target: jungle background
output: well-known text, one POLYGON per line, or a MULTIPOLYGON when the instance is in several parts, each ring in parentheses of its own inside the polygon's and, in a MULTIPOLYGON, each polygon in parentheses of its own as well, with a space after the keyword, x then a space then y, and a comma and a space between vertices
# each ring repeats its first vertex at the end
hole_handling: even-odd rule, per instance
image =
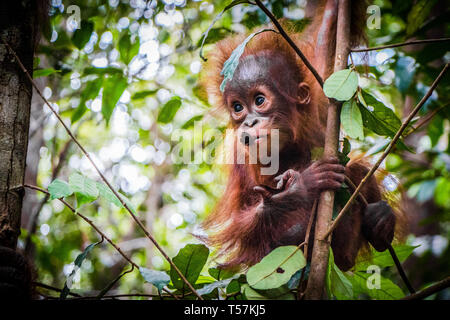
MULTIPOLYGON (((184 165, 173 163, 171 153, 175 142, 171 140, 172 133, 179 129, 193 140, 193 121, 201 121, 204 128, 224 128, 227 118, 214 112, 196 83, 203 64, 199 54, 202 36, 214 19, 231 1, 141 0, 84 0, 70 1, 52 0, 50 8, 50 25, 42 33, 34 65, 34 80, 113 185, 128 198, 137 215, 171 258, 189 243, 199 243, 191 233, 199 233, 198 225, 212 209, 224 188, 225 177, 220 167, 206 163, 184 165), (79 8, 81 20, 73 19, 73 4, 79 8)), ((445 77, 422 109, 411 133, 403 140, 410 151, 399 148, 390 154, 383 165, 393 176, 383 182, 392 193, 404 192, 408 197, 407 205, 411 231, 406 244, 417 247, 403 264, 413 286, 420 288, 448 276, 450 268, 449 225, 450 212, 449 77, 445 77)), ((44 194, 27 189, 22 213, 22 232, 18 245, 35 263, 39 282, 61 289, 73 270, 75 258, 89 245, 99 240, 97 233, 58 200, 45 201, 44 194)), ((371 91, 402 120, 426 92, 444 64, 450 60, 448 42, 401 47, 351 54, 359 75, 360 86, 371 91)), ((27 184, 47 188, 55 178, 66 182, 75 172, 99 182, 97 174, 38 95, 34 94, 32 103, 26 180, 27 184)), ((380 28, 367 29, 369 47, 415 39, 448 37, 450 32, 448 21, 449 6, 447 1, 377 1, 373 2, 381 9, 380 28)), ((78 210, 88 217, 138 265, 153 270, 169 270, 170 266, 125 211, 106 197, 100 197, 93 202, 84 204, 78 210)), ((130 266, 110 245, 105 243, 93 248, 83 263, 71 291, 94 296, 130 266)), ((229 34, 248 31, 270 21, 256 5, 241 4, 227 10, 210 31, 204 47, 205 53, 212 49, 211 45, 229 34)), ((276 17, 289 19, 300 30, 309 22, 304 16, 305 1, 275 0, 266 4, 276 17)), ((108 294, 156 293, 137 270, 123 276, 108 294)), ((352 149, 366 152, 376 160, 387 140, 366 130, 363 139, 350 139, 352 149)), ((210 257, 198 281, 208 283, 216 280, 207 270, 216 264, 210 257)), ((382 274, 400 287, 404 286, 393 268, 385 268, 382 274)), ((448 290, 429 298, 449 299, 448 290)), ((66 201, 75 202, 72 195, 66 201)))

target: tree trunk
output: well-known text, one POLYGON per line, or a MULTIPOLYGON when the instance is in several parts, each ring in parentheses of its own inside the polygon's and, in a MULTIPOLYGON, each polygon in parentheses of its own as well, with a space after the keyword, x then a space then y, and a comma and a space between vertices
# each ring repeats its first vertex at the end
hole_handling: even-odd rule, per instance
MULTIPOLYGON (((324 191, 321 196, 319 201, 312 257, 310 273, 304 298, 316 300, 323 297, 330 245, 330 239, 324 239, 324 236, 327 232, 331 224, 334 201, 334 192, 330 191, 324 191)), ((338 11, 336 41, 336 52, 335 57, 334 72, 347 68, 347 64, 350 47, 350 0, 340 0, 338 6, 338 11)), ((341 103, 334 101, 330 103, 328 111, 324 153, 324 157, 337 157, 338 153, 340 125, 340 111, 341 103)))
POLYGON ((18 65, 5 42, 14 50, 23 63, 27 70, 32 70, 35 39, 35 31, 37 12, 36 1, 29 0, 27 1, 1 1, 0 8, 0 115, 0 245, 15 249, 20 231, 22 202, 24 193, 23 186, 27 149, 32 87, 30 82, 18 65))

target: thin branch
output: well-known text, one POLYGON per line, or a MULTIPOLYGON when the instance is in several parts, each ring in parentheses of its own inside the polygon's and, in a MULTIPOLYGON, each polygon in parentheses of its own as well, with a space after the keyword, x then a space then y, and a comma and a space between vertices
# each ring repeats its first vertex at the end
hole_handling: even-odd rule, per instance
MULTIPOLYGON (((310 234, 315 218, 317 210, 317 205, 318 201, 316 200, 315 200, 311 211, 311 215, 309 220, 305 237, 304 250, 304 256, 306 263, 308 259, 308 249, 310 234)), ((305 271, 306 268, 303 268, 302 271, 298 286, 297 295, 298 300, 302 300, 304 293, 301 289, 304 281, 305 271)))
POLYGON ((160 252, 167 261, 185 283, 200 300, 205 300, 198 293, 167 254, 152 235, 149 232, 128 206, 124 200, 112 186, 92 159, 89 154, 76 138, 60 116, 44 96, 33 80, 29 73, 13 49, 4 40, 3 42, 8 48, 14 56, 17 62, 32 84, 36 91, 63 126, 67 133, 80 149, 92 165, 99 175, 102 180, 119 200, 124 208, 126 209, 136 223, 142 230, 144 233, 160 252))
POLYGON ((403 132, 407 127, 409 123, 428 99, 444 75, 447 71, 450 65, 448 62, 435 80, 426 94, 408 116, 405 120, 400 128, 384 152, 375 164, 361 181, 355 191, 345 205, 341 210, 339 214, 327 232, 322 239, 327 239, 329 235, 333 232, 344 215, 348 210, 351 204, 359 193, 363 187, 378 168, 382 162, 390 152, 394 146, 401 136, 403 132))
POLYGON ((379 50, 388 48, 392 48, 405 46, 412 45, 428 43, 433 43, 450 41, 450 38, 438 38, 436 39, 432 39, 414 40, 401 43, 391 44, 368 48, 359 48, 351 49, 352 52, 365 52, 379 50))
MULTIPOLYGON (((357 187, 356 186, 350 178, 346 175, 345 178, 345 183, 348 184, 349 187, 352 188, 353 192, 355 191, 357 187)), ((358 195, 362 203, 366 206, 369 204, 367 200, 366 199, 363 194, 359 193, 358 195)))
POLYGON ((448 106, 449 106, 449 103, 438 108, 433 110, 432 112, 428 114, 418 122, 416 126, 412 128, 411 129, 405 136, 408 136, 416 131, 422 127, 427 123, 440 111, 448 106))
MULTIPOLYGON (((62 292, 62 289, 57 288, 43 283, 37 282, 33 282, 33 283, 36 287, 40 287, 45 289, 57 292, 62 292)), ((82 297, 82 296, 76 293, 68 291, 70 292, 67 294, 76 297, 82 297)), ((58 298, 59 300, 59 297, 58 298)))
MULTIPOLYGON (((311 263, 310 273, 305 294, 305 298, 309 300, 316 300, 322 298, 329 257, 330 241, 329 237, 324 235, 327 231, 332 220, 335 192, 328 190, 322 192, 319 199, 314 242, 311 263)), ((341 0, 338 5, 338 9, 336 39, 336 46, 334 66, 334 72, 347 68, 350 45, 350 0, 341 0)), ((337 101, 331 101, 328 107, 325 137, 324 157, 337 157, 338 153, 340 128, 340 116, 341 103, 337 101)))
POLYGON ((391 244, 389 244, 388 247, 389 252, 391 255, 398 270, 401 277, 410 293, 413 294, 416 292, 412 286, 404 271, 398 258, 391 244))
POLYGON ((316 70, 304 55, 295 43, 288 35, 282 27, 274 15, 264 6, 260 0, 255 0, 256 5, 267 15, 276 27, 280 33, 294 50, 314 76, 317 81, 322 88, 323 86, 323 80, 316 70))
POLYGON ((405 297, 400 300, 416 300, 423 299, 433 294, 443 290, 450 287, 450 276, 422 290, 418 291, 418 292, 405 297))
MULTIPOLYGON (((61 201, 67 208, 68 208, 74 213, 84 220, 85 221, 102 237, 107 240, 107 242, 111 244, 122 256, 125 260, 127 260, 130 264, 139 269, 139 266, 130 259, 117 245, 98 228, 93 222, 93 221, 88 218, 79 212, 74 208, 66 201, 62 198, 61 198, 57 200, 61 201)), ((50 193, 46 190, 36 186, 30 185, 24 185, 24 187, 35 190, 39 191, 46 194, 46 195, 50 195, 50 193)))
MULTIPOLYGON (((109 238, 88 218, 79 212, 74 208, 66 201, 62 198, 57 199, 60 201, 68 208, 74 213, 80 217, 88 223, 102 238, 107 240, 119 253, 120 255, 132 265, 131 269, 123 273, 118 277, 104 289, 100 292, 105 294, 118 280, 126 274, 132 272, 135 268, 139 269, 139 266, 134 262, 109 238)), ((40 188, 36 186, 28 185, 24 185, 24 187, 38 191, 39 191, 47 195, 45 196, 50 196, 50 194, 47 190, 40 188)), ((176 299, 178 298, 165 288, 162 290, 166 292, 171 296, 176 299)))
POLYGON ((122 273, 118 276, 103 289, 100 292, 97 296, 96 298, 99 299, 103 298, 110 289, 125 275, 132 272, 134 269, 135 268, 133 264, 130 269, 122 273))

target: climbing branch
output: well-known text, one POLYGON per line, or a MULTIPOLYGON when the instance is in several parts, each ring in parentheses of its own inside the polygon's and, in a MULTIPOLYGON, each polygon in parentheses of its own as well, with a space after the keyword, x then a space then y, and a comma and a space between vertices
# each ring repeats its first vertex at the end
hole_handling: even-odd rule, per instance
POLYGON ((388 48, 392 48, 405 46, 412 45, 428 43, 445 42, 450 41, 450 38, 438 38, 436 39, 432 39, 414 40, 400 43, 385 45, 375 47, 367 48, 359 48, 351 49, 351 52, 366 52, 371 51, 380 50, 388 48))
POLYGON ((295 43, 284 30, 281 25, 273 14, 264 6, 260 0, 255 0, 256 5, 267 15, 283 37, 289 44, 294 50, 314 76, 318 83, 323 87, 323 80, 316 70, 304 55, 295 43))
POLYGON ((417 292, 417 293, 412 294, 401 299, 402 300, 416 300, 423 299, 433 294, 443 290, 450 287, 450 276, 449 276, 433 285, 426 288, 417 292))
POLYGON ((39 88, 33 80, 31 76, 13 49, 4 41, 3 42, 8 48, 14 56, 18 64, 32 84, 38 94, 63 126, 65 130, 70 137, 80 149, 92 165, 102 180, 108 187, 121 203, 131 216, 135 222, 142 230, 146 236, 155 246, 172 267, 175 270, 182 280, 201 301, 203 299, 194 288, 167 254, 156 240, 145 227, 132 211, 123 199, 113 187, 92 159, 89 154, 73 134, 69 128, 64 122, 58 113, 43 95, 39 88))
MULTIPOLYGON (((316 225, 315 230, 315 238, 313 248, 310 273, 305 294, 305 298, 309 300, 316 300, 322 298, 328 261, 330 242, 328 238, 325 234, 331 222, 334 203, 334 192, 330 191, 323 191, 319 200, 316 225)), ((350 47, 350 4, 348 0, 343 0, 339 2, 338 7, 335 62, 334 67, 334 72, 347 68, 347 64, 350 47)), ((326 158, 337 157, 338 153, 339 136, 340 128, 340 111, 341 103, 333 100, 328 107, 327 124, 325 139, 324 155, 326 158)))
MULTIPOLYGON (((57 199, 64 204, 67 208, 86 222, 102 237, 116 249, 122 257, 126 260, 132 265, 138 269, 139 269, 139 266, 130 259, 116 244, 97 227, 93 222, 93 221, 82 214, 73 207, 66 201, 63 198, 57 199)), ((47 190, 36 186, 30 185, 24 185, 24 187, 35 190, 46 194, 49 198, 50 194, 47 190)))
POLYGON ((345 205, 341 210, 331 226, 321 239, 327 239, 338 225, 344 215, 348 210, 352 203, 358 195, 362 188, 364 186, 393 148, 410 122, 429 98, 436 87, 447 71, 450 65, 448 62, 435 80, 426 94, 411 112, 405 120, 400 128, 383 153, 378 160, 361 181, 352 195, 345 205))
MULTIPOLYGON (((77 215, 90 225, 98 234, 115 248, 122 257, 126 260, 132 265, 131 269, 122 273, 102 290, 97 297, 99 299, 103 297, 113 286, 113 285, 125 275, 131 272, 136 268, 139 269, 139 266, 133 261, 108 237, 93 223, 93 221, 82 214, 74 208, 66 201, 62 198, 57 199, 60 201, 75 214, 77 215)), ((48 191, 39 187, 31 185, 24 185, 24 187, 41 192, 45 194, 47 199, 51 195, 48 191)), ((163 290, 173 297, 176 298, 169 290, 163 288, 163 290)))

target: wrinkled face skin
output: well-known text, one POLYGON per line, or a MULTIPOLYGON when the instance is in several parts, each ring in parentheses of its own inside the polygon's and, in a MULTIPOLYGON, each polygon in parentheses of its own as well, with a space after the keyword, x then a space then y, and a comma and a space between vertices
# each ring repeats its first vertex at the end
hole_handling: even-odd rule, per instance
POLYGON ((256 143, 266 143, 270 146, 271 129, 279 129, 279 150, 283 149, 295 136, 291 124, 294 113, 299 105, 309 103, 310 96, 308 86, 300 80, 300 75, 294 73, 295 68, 290 66, 284 57, 264 50, 256 55, 249 55, 242 58, 235 72, 232 80, 227 84, 224 95, 227 108, 230 113, 232 125, 237 131, 239 139, 246 147, 256 143))

